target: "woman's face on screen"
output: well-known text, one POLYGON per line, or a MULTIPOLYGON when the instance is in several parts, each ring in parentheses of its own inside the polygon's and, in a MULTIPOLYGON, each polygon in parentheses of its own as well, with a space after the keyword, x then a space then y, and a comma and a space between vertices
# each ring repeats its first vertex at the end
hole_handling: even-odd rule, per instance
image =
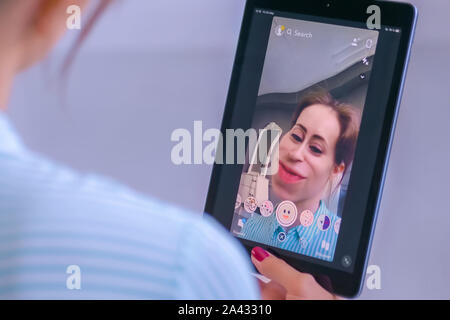
POLYGON ((284 135, 280 142, 279 165, 278 173, 272 177, 272 188, 276 195, 284 200, 289 200, 295 203, 301 201, 321 196, 328 181, 333 175, 343 170, 343 164, 339 167, 335 165, 335 156, 336 146, 340 132, 340 125, 335 111, 328 106, 316 104, 308 107, 303 110, 291 130, 284 135))

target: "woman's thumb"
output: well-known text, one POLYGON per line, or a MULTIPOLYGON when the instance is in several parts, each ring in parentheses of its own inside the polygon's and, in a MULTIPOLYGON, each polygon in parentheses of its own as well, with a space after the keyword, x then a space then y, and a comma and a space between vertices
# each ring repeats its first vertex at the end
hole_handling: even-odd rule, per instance
POLYGON ((296 287, 303 276, 308 276, 300 272, 288 265, 285 261, 274 256, 265 250, 259 247, 254 247, 251 253, 251 258, 253 263, 259 272, 266 277, 272 280, 277 282, 287 289, 288 291, 293 292, 297 291, 296 287))

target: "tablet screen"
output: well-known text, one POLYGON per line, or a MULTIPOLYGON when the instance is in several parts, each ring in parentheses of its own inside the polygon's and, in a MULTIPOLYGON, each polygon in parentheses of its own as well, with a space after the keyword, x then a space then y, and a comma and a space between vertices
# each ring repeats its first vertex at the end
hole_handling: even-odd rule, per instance
MULTIPOLYGON (((374 61, 379 49, 395 56, 398 43, 390 41, 390 47, 379 47, 380 31, 342 21, 325 21, 318 18, 257 9, 254 15, 248 41, 254 51, 265 50, 259 72, 255 72, 252 81, 259 83, 251 126, 258 134, 257 139, 246 148, 246 163, 243 167, 230 231, 237 237, 278 248, 321 261, 331 262, 335 260, 337 244, 341 241, 342 252, 354 252, 357 243, 346 244, 340 237, 341 224, 355 225, 354 231, 355 239, 357 234, 356 219, 346 215, 344 209, 357 147, 371 83, 374 61)), ((350 267, 352 256, 339 254, 339 264, 341 268, 350 267)), ((399 42, 401 29, 385 28, 392 38, 399 42)))

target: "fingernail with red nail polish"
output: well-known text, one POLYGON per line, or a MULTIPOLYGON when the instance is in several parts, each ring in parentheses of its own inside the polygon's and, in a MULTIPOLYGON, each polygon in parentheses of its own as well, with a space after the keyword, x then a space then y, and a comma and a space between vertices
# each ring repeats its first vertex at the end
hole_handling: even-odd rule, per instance
POLYGON ((260 262, 262 261, 270 255, 265 251, 265 250, 260 247, 255 247, 254 249, 253 247, 252 253, 251 251, 253 257, 258 261, 260 262))

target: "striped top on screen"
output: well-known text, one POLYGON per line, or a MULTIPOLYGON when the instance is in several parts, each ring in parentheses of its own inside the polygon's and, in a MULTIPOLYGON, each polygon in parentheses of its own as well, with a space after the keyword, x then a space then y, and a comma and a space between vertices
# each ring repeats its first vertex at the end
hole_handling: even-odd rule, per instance
POLYGON ((341 219, 336 215, 330 212, 325 205, 322 199, 318 208, 314 215, 314 221, 308 226, 300 225, 293 227, 287 231, 278 223, 275 213, 268 217, 255 214, 245 222, 241 233, 239 237, 282 249, 291 251, 315 258, 327 261, 333 261, 340 224, 341 219))
POLYGON ((138 194, 127 188, 107 179, 92 175, 85 176, 50 161, 26 149, 15 132, 6 115, 0 111, 0 299, 258 299, 259 295, 256 282, 250 274, 249 258, 239 243, 211 218, 207 218, 138 194))

